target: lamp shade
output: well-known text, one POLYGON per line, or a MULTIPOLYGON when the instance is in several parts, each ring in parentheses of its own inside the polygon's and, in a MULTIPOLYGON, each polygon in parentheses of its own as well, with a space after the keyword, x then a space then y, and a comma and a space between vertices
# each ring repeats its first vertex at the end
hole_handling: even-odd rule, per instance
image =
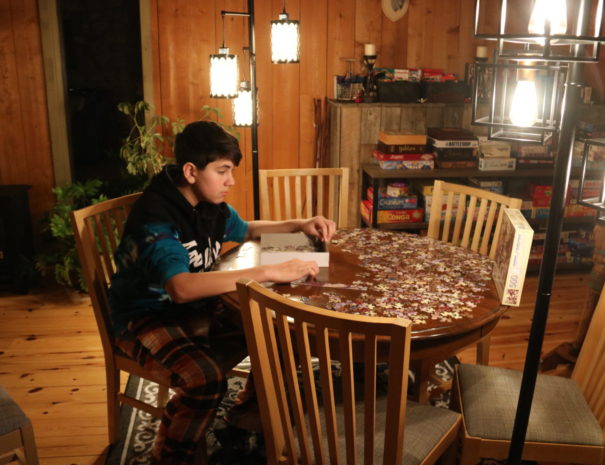
POLYGON ((496 51, 499 57, 511 59, 568 62, 598 62, 599 47, 602 40, 600 36, 603 6, 603 0, 596 0, 589 2, 582 0, 477 0, 475 19, 475 38, 497 41, 496 51))
POLYGON ((210 56, 210 96, 213 98, 233 98, 237 96, 238 86, 238 67, 237 56, 229 53, 229 48, 220 48, 218 54, 214 54, 210 56))
POLYGON ((489 126, 489 137, 493 139, 543 143, 557 130, 560 119, 560 106, 567 69, 568 68, 554 64, 522 64, 516 61, 498 60, 497 63, 476 63, 476 78, 473 93, 472 120, 474 125, 489 126), (488 92, 490 96, 489 105, 483 104, 478 96, 482 91, 479 87, 483 83, 489 87, 488 92))
POLYGON ((299 42, 300 38, 299 29, 299 21, 289 20, 287 13, 281 13, 278 20, 271 22, 271 37, 272 59, 272 63, 299 63, 299 42))
POLYGON ((233 106, 234 126, 247 127, 252 126, 253 122, 253 108, 251 87, 249 81, 241 81, 237 97, 233 101, 233 106))

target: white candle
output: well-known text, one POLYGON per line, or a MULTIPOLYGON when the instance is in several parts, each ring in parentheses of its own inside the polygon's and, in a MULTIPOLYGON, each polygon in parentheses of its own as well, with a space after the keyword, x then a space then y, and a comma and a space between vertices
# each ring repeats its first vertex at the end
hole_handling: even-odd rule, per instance
POLYGON ((375 44, 371 43, 367 43, 365 44, 364 45, 364 55, 367 56, 372 56, 376 55, 376 48, 375 44))
POLYGON ((476 51, 476 57, 479 58, 487 58, 487 47, 485 46, 477 46, 476 51))

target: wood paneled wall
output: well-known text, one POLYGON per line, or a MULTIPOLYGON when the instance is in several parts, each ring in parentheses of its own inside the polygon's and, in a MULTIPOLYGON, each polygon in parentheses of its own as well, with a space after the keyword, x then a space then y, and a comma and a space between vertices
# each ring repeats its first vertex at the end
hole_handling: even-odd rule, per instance
POLYGON ((31 210, 36 223, 43 212, 51 207, 54 202, 54 197, 50 191, 54 184, 54 178, 46 106, 46 99, 41 50, 38 9, 36 0, 0 0, 0 184, 28 184, 34 186, 29 193, 31 210))
MULTIPOLYGON (((291 0, 286 3, 291 18, 301 20, 301 64, 278 65, 270 62, 269 24, 282 9, 282 0, 256 0, 257 79, 260 103, 259 158, 261 168, 306 167, 313 165, 315 130, 313 99, 333 98, 333 78, 347 70, 343 58, 356 57, 358 61, 355 71, 360 72, 363 43, 375 42, 379 54, 377 66, 444 68, 463 76, 464 64, 472 59, 477 42, 472 38, 473 0, 411 0, 409 11, 403 19, 393 23, 382 14, 380 0, 291 0)), ((36 0, 0 0, 0 147, 0 183, 33 183, 32 208, 36 218, 53 203, 50 189, 54 184, 40 44, 40 31, 36 0)), ((222 109, 225 124, 231 122, 230 101, 209 99, 209 55, 216 52, 221 43, 221 10, 246 11, 246 0, 139 0, 149 2, 151 32, 153 100, 159 113, 191 121, 200 118, 200 109, 205 103, 222 109)), ((246 157, 236 175, 238 183, 229 199, 246 220, 253 218, 249 129, 240 129, 241 141, 246 157)), ((238 55, 247 41, 246 19, 240 17, 225 17, 225 43, 238 55)))
MULTIPOLYGON (((291 0, 286 3, 290 17, 301 21, 301 64, 278 65, 270 63, 270 21, 276 18, 282 7, 282 0, 255 1, 255 24, 257 59, 257 79, 260 106, 259 147, 259 163, 261 168, 309 167, 314 165, 315 128, 313 99, 333 98, 334 75, 346 73, 346 63, 343 58, 353 57, 358 59, 354 71, 362 72, 363 43, 374 42, 379 52, 377 66, 442 68, 464 77, 464 64, 472 59, 477 43, 472 36, 474 0, 412 0, 407 15, 398 22, 392 22, 383 15, 380 0, 291 0)), ((221 26, 221 10, 247 11, 247 0, 152 0, 152 27, 155 51, 153 55, 157 61, 154 92, 156 106, 161 113, 191 121, 200 115, 199 110, 205 103, 220 108, 227 123, 231 121, 230 101, 209 98, 209 55, 216 52, 222 41, 221 26)), ((229 200, 245 219, 251 219, 253 215, 249 128, 240 130, 242 145, 247 155, 236 175, 237 183, 229 200)), ((241 54, 242 47, 247 45, 247 22, 245 18, 226 16, 225 21, 225 43, 233 53, 241 54)), ((240 70, 247 65, 240 62, 240 70)))

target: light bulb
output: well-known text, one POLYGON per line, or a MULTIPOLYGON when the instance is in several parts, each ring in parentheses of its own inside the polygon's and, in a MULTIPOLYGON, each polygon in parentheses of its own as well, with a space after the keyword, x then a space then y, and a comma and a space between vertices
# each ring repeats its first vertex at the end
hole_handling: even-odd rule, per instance
POLYGON ((515 126, 524 127, 532 126, 535 122, 538 115, 537 106, 537 94, 534 80, 518 80, 514 93, 509 116, 511 121, 515 126))
MULTIPOLYGON (((532 12, 528 26, 528 32, 532 34, 544 35, 546 22, 550 21, 550 35, 566 34, 567 30, 567 15, 566 0, 535 0, 534 6, 532 12)), ((545 41, 539 40, 543 43, 545 41)))

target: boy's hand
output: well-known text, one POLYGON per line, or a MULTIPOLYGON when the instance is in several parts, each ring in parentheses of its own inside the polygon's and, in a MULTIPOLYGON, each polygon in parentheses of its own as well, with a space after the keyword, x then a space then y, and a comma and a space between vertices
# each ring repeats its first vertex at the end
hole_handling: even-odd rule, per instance
POLYGON ((336 230, 336 223, 322 216, 318 216, 305 220, 301 226, 301 231, 308 235, 315 236, 325 242, 330 241, 336 230))
POLYGON ((272 265, 265 265, 265 280, 279 283, 284 282, 291 282, 307 276, 314 277, 319 273, 319 267, 315 261, 303 261, 299 259, 293 259, 286 262, 272 265))

